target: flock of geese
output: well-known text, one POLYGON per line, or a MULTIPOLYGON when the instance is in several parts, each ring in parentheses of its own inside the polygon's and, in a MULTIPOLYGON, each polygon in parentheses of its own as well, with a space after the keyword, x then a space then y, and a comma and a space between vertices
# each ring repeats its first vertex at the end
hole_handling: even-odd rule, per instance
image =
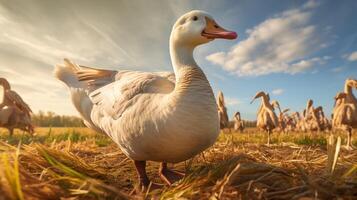
MULTIPOLYGON (((347 143, 345 148, 351 150, 352 149, 352 134, 353 128, 357 128, 357 101, 352 91, 353 88, 357 89, 357 80, 348 78, 345 83, 343 92, 338 92, 334 98, 334 105, 330 121, 325 115, 322 106, 314 107, 313 100, 309 99, 307 102, 306 108, 302 111, 302 115, 298 112, 288 113, 291 109, 286 109, 282 110, 278 101, 276 100, 270 100, 269 94, 262 91, 258 92, 252 99, 251 104, 256 99, 261 98, 261 104, 258 109, 256 126, 262 130, 267 132, 268 136, 268 140, 267 143, 270 144, 270 136, 273 131, 286 133, 291 131, 306 132, 320 132, 324 131, 328 132, 332 130, 341 130, 347 132, 347 143), (275 110, 275 109, 278 109, 278 115, 275 110)), ((244 122, 241 118, 239 112, 236 112, 233 117, 234 121, 229 121, 225 105, 223 93, 220 91, 217 97, 217 103, 221 130, 234 128, 234 130, 242 132, 244 128, 244 122)))
MULTIPOLYGON (((146 161, 155 161, 161 163, 158 173, 162 180, 169 185, 182 178, 185 174, 169 169, 166 163, 177 163, 193 157, 214 144, 221 129, 232 125, 228 119, 227 110, 224 104, 224 98, 222 92, 218 94, 217 103, 209 82, 201 69, 194 60, 193 53, 195 47, 212 41, 219 38, 232 40, 237 38, 237 33, 226 30, 219 26, 209 14, 203 11, 195 10, 183 15, 177 20, 172 29, 170 37, 170 54, 174 73, 168 72, 147 72, 124 70, 117 71, 100 69, 79 65, 65 58, 64 64, 56 65, 54 72, 55 77, 67 85, 70 91, 72 103, 80 114, 86 126, 109 136, 120 148, 125 155, 133 160, 138 176, 139 186, 143 189, 154 189, 162 186, 150 181, 146 173, 146 161)), ((8 127, 12 131, 14 126, 32 132, 34 127, 29 123, 31 110, 15 92, 11 90, 9 84, 4 78, 1 83, 5 90, 4 95, 4 100, 0 107, 1 117, 1 126, 8 127)), ((280 112, 278 118, 274 111, 274 106, 280 107, 277 101, 270 103, 269 95, 260 91, 253 99, 262 98, 262 104, 259 108, 257 126, 270 133, 279 127, 284 130, 291 125, 287 118, 286 111, 280 112)), ((344 130, 351 132, 356 116, 356 100, 351 92, 352 82, 357 86, 356 81, 350 80, 344 92, 337 97, 332 126, 337 123, 344 130)), ((312 102, 305 112, 303 125, 295 124, 294 128, 301 127, 308 128, 317 127, 320 131, 320 117, 323 109, 313 109, 312 102), (311 125, 313 120, 318 120, 317 125, 311 125)), ((243 131, 244 124, 238 111, 234 116, 235 121, 233 125, 236 130, 243 131)))

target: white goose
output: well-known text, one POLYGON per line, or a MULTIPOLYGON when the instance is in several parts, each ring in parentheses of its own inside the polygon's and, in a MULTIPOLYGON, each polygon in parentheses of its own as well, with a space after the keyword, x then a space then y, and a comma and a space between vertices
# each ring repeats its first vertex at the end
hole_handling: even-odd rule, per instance
POLYGON ((192 11, 180 17, 173 26, 170 38, 170 54, 175 74, 168 72, 160 72, 156 73, 133 71, 113 71, 96 69, 77 65, 66 59, 64 65, 56 65, 55 70, 55 76, 69 87, 73 103, 81 115, 86 125, 111 137, 125 154, 133 160, 138 174, 140 186, 147 188, 150 182, 146 174, 145 168, 147 160, 161 162, 159 173, 161 177, 168 185, 182 177, 182 175, 167 168, 167 162, 174 163, 186 160, 203 151, 214 143, 219 133, 219 125, 216 102, 212 89, 205 75, 193 58, 193 50, 199 45, 210 42, 216 38, 235 39, 238 34, 226 30, 217 25, 211 16, 203 11, 192 11))

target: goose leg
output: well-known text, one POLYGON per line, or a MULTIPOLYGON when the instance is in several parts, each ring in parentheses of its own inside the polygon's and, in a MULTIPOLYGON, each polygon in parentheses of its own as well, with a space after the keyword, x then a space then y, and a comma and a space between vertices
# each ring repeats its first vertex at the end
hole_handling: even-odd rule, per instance
POLYGON ((160 185, 155 183, 151 183, 147 175, 146 170, 146 161, 138 161, 134 160, 134 165, 135 165, 138 176, 139 182, 139 188, 141 191, 145 191, 148 189, 152 190, 157 189, 162 187, 160 185))
POLYGON ((347 140, 346 149, 348 150, 352 150, 353 149, 351 143, 353 142, 351 140, 352 136, 351 138, 352 134, 352 128, 350 128, 347 132, 347 140))
POLYGON ((9 131, 9 136, 12 137, 13 135, 13 129, 8 129, 9 131))
POLYGON ((29 126, 28 124, 27 131, 32 135, 30 136, 34 136, 34 127, 31 123, 29 126))
POLYGON ((160 177, 163 181, 169 185, 171 185, 175 182, 183 178, 186 175, 183 173, 179 172, 168 169, 167 164, 168 163, 163 162, 160 164, 159 173, 160 177))
POLYGON ((272 131, 268 130, 268 140, 267 145, 270 145, 270 138, 271 132, 272 131))

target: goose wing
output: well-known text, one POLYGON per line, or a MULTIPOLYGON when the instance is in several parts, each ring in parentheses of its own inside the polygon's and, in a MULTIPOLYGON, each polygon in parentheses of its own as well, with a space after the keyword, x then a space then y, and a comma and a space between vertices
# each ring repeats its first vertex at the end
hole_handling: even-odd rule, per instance
POLYGON ((111 70, 100 69, 93 67, 89 67, 81 65, 77 66, 79 67, 76 73, 77 73, 78 80, 83 82, 87 82, 88 86, 92 88, 95 88, 104 86, 115 81, 121 80, 124 76, 129 76, 132 78, 136 78, 132 76, 138 75, 138 78, 141 78, 139 74, 144 75, 144 74, 158 76, 155 78, 164 78, 168 81, 172 82, 174 85, 175 81, 175 77, 174 73, 170 72, 151 72, 153 73, 136 71, 127 70, 123 70, 119 71, 111 70))
POLYGON ((3 102, 4 104, 5 91, 4 87, 0 85, 0 107, 1 109, 3 102))
POLYGON ((284 113, 289 112, 291 110, 288 108, 286 109, 285 109, 281 112, 284 113))
POLYGON ((22 111, 26 113, 27 115, 31 115, 29 114, 33 112, 32 111, 28 104, 24 102, 24 100, 20 97, 21 96, 14 91, 12 90, 7 90, 5 94, 5 98, 6 98, 16 106, 22 111))
POLYGON ((89 91, 90 91, 89 96, 92 102, 103 110, 115 119, 118 119, 127 108, 134 104, 137 97, 145 93, 168 93, 172 92, 175 86, 175 77, 173 73, 167 72, 158 72, 154 73, 124 70, 120 71, 104 70, 81 66, 81 69, 77 71, 78 80, 87 82, 89 91))
POLYGON ((265 120, 264 123, 273 125, 275 127, 279 126, 278 125, 278 119, 274 111, 270 110, 265 110, 267 111, 263 114, 265 114, 264 119, 265 120))

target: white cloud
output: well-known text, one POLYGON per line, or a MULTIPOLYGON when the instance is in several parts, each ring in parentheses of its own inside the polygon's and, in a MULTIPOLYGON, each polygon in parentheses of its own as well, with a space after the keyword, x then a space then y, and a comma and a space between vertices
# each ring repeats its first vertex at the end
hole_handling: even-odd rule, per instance
POLYGON ((331 72, 340 72, 344 70, 346 68, 342 66, 339 67, 336 67, 331 69, 331 72))
POLYGON ((280 89, 274 89, 272 92, 272 94, 276 95, 280 95, 284 93, 284 89, 278 88, 280 89))
POLYGON ((357 51, 353 52, 351 54, 347 56, 347 60, 352 61, 350 62, 357 61, 357 51))
POLYGON ((272 73, 283 73, 294 74, 303 72, 323 63, 328 57, 318 58, 320 57, 310 57, 313 53, 321 48, 320 36, 315 25, 309 25, 312 13, 311 8, 318 6, 315 1, 310 1, 301 8, 288 10, 264 21, 255 27, 246 31, 248 35, 247 39, 241 41, 228 52, 220 52, 212 54, 206 57, 207 60, 215 64, 222 66, 223 69, 239 76, 255 76, 266 75, 272 73))
POLYGON ((235 106, 242 103, 242 101, 237 98, 227 97, 225 97, 225 102, 227 106, 235 106))
POLYGON ((315 0, 310 0, 304 4, 303 7, 304 8, 309 9, 310 8, 314 8, 320 5, 320 2, 319 2, 315 0))
POLYGON ((31 1, 22 2, 17 0, 0 3, 0 76, 8 79, 14 88, 30 105, 35 112, 39 110, 50 110, 62 114, 73 114, 77 113, 71 103, 67 89, 52 76, 53 65, 60 63, 65 56, 80 64, 105 68, 143 70, 171 70, 168 53, 168 40, 172 25, 178 16, 191 9, 191 2, 177 4, 176 2, 158 1, 143 5, 141 1, 107 1, 100 3, 94 1, 88 2, 83 0, 40 3, 31 1))
POLYGON ((210 61, 215 64, 222 65, 224 65, 225 59, 225 53, 223 52, 218 52, 207 56, 206 59, 210 61))

